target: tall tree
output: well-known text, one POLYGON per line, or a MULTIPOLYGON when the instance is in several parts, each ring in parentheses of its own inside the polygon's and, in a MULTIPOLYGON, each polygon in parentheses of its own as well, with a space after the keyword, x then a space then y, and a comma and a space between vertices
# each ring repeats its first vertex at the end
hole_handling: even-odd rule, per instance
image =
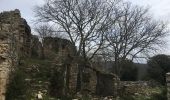
POLYGON ((110 21, 110 17, 115 17, 112 19, 116 20, 118 16, 114 16, 114 13, 118 13, 116 8, 115 8, 117 3, 119 3, 115 1, 115 2, 99 0, 49 0, 42 6, 37 6, 35 10, 36 16, 37 16, 37 20, 41 22, 52 22, 60 26, 60 32, 63 32, 63 34, 67 34, 68 38, 71 42, 77 46, 77 55, 81 55, 84 59, 85 60, 94 58, 93 57, 101 47, 101 46, 103 42, 103 36, 105 32, 108 28, 111 22, 110 21))
POLYGON ((115 73, 119 75, 120 75, 120 65, 126 58, 133 60, 133 59, 145 54, 149 54, 149 50, 150 51, 156 50, 158 46, 162 46, 164 44, 164 40, 163 39, 167 34, 167 25, 161 22, 153 20, 149 15, 148 9, 143 8, 136 6, 134 6, 129 3, 125 3, 125 4, 120 7, 122 8, 120 8, 123 12, 122 16, 115 22, 117 23, 112 24, 112 26, 108 31, 106 35, 108 46, 107 50, 112 53, 108 53, 111 55, 113 55, 113 60, 115 63, 115 73))
MULTIPOLYGON (((42 22, 50 22, 55 24, 60 27, 60 32, 67 35, 68 39, 72 42, 72 44, 76 45, 77 49, 77 56, 81 56, 83 58, 84 66, 80 67, 79 68, 79 74, 82 74, 82 70, 86 67, 90 67, 89 62, 94 56, 103 46, 102 46, 104 42, 104 35, 106 31, 110 27, 111 23, 114 23, 120 15, 117 6, 120 2, 116 0, 68 0, 47 0, 43 6, 38 6, 35 8, 36 18, 37 16, 37 21, 42 22)), ((81 81, 81 77, 82 75, 79 75, 80 79, 77 79, 81 81)), ((79 82, 78 82, 78 83, 82 84, 79 82)))

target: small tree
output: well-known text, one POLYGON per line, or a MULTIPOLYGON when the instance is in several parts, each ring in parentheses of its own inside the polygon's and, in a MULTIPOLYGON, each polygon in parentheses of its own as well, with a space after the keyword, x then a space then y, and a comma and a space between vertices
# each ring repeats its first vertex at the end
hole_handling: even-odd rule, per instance
POLYGON ((149 68, 148 69, 148 73, 150 78, 153 79, 158 82, 162 84, 163 85, 165 85, 166 81, 166 76, 165 76, 168 71, 169 73, 170 69, 170 60, 169 56, 162 54, 160 55, 158 55, 154 56, 148 60, 148 64, 149 68))
POLYGON ((21 100, 26 99, 24 96, 26 93, 28 87, 25 80, 25 75, 21 70, 17 69, 17 70, 14 71, 16 72, 10 73, 14 76, 10 77, 10 80, 8 85, 7 85, 6 100, 21 100))

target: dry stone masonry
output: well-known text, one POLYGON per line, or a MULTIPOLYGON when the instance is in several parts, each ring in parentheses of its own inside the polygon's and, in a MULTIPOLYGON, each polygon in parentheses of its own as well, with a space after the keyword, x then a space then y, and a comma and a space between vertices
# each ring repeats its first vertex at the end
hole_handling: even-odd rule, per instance
POLYGON ((166 74, 166 78, 167 86, 167 100, 170 100, 170 72, 166 74))
POLYGON ((22 18, 21 17, 20 11, 17 8, 16 10, 7 12, 4 12, 0 13, 0 100, 5 100, 6 85, 7 85, 9 77, 9 74, 17 64, 18 60, 20 56, 28 56, 30 53, 30 43, 29 45, 30 41, 31 31, 29 26, 28 26, 26 21, 22 18))

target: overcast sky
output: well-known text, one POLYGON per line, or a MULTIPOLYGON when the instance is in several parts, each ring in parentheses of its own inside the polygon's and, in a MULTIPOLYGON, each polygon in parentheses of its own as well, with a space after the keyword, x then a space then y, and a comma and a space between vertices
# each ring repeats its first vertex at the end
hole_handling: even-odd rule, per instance
MULTIPOLYGON (((26 19, 29 25, 32 25, 32 21, 34 17, 33 11, 32 11, 34 6, 37 5, 41 5, 43 2, 43 0, 0 0, 0 12, 5 11, 13 10, 15 9, 19 9, 21 12, 22 17, 26 19)), ((127 0, 125 1, 130 1, 134 4, 142 6, 150 7, 150 11, 154 18, 164 20, 170 22, 170 0, 127 0)), ((170 50, 166 52, 166 53, 170 54, 170 50)), ((169 45, 168 49, 170 49, 170 47, 169 45)), ((170 42, 169 44, 170 46, 170 42)))
POLYGON ((150 11, 154 16, 155 17, 160 19, 169 20, 170 22, 170 16, 169 18, 170 14, 170 5, 169 7, 170 3, 170 0, 127 0, 130 1, 135 4, 138 5, 149 7, 150 7, 150 11))
POLYGON ((31 25, 32 21, 34 16, 33 9, 35 5, 41 5, 43 2, 43 0, 0 0, 0 12, 5 11, 11 11, 9 10, 19 9, 21 13, 21 16, 26 19, 29 24, 31 25))
MULTIPOLYGON (((37 5, 39 5, 43 3, 43 0, 0 0, 0 12, 4 11, 13 10, 17 8, 18 9, 21 11, 22 17, 26 19, 27 20, 30 25, 32 21, 31 20, 33 19, 34 15, 32 11, 34 6, 37 5)), ((158 19, 163 19, 167 21, 170 21, 170 5, 169 7, 170 3, 170 0, 127 0, 125 1, 130 1, 134 4, 135 4, 148 7, 152 8, 150 10, 154 17, 158 19)))

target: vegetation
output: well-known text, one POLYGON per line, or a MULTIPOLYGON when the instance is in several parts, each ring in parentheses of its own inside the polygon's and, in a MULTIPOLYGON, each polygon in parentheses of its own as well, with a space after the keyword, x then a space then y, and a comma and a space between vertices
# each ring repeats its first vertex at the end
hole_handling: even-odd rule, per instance
POLYGON ((122 96, 120 100, 167 100, 166 91, 166 87, 153 87, 155 88, 150 88, 145 90, 144 93, 145 91, 145 95, 143 94, 129 95, 122 96))
POLYGON ((25 81, 25 77, 26 77, 24 72, 21 72, 23 71, 17 69, 14 73, 11 73, 12 76, 10 80, 7 88, 6 99, 7 100, 26 100, 25 95, 28 88, 28 87, 25 81))
POLYGON ((120 79, 123 81, 136 81, 137 80, 138 72, 137 66, 133 65, 135 64, 130 60, 125 60, 121 65, 122 68, 120 74, 121 72, 120 79))
POLYGON ((163 85, 167 84, 166 83, 166 73, 170 71, 170 60, 169 56, 165 55, 161 54, 163 55, 158 55, 154 56, 148 60, 148 67, 149 65, 148 74, 149 74, 148 77, 151 77, 149 78, 153 79, 158 82, 162 84, 163 85))
MULTIPOLYGON (((13 73, 10 74, 12 75, 10 81, 8 85, 6 97, 7 100, 27 100, 36 99, 36 93, 37 95, 38 91, 47 90, 46 93, 43 93, 44 100, 50 100, 48 99, 53 97, 52 96, 48 91, 49 84, 46 83, 48 83, 50 78, 55 78, 53 77, 51 72, 52 68, 50 68, 51 66, 51 62, 47 60, 43 59, 26 58, 28 59, 24 59, 21 61, 19 66, 17 66, 17 70, 13 73)), ((51 82, 54 83, 56 82, 51 82)))
MULTIPOLYGON (((59 28, 55 28, 55 32, 60 32, 64 36, 70 40, 73 45, 74 43, 77 47, 77 55, 82 57, 86 64, 93 59, 95 55, 108 55, 110 60, 115 62, 115 73, 120 76, 120 69, 121 71, 120 63, 120 59, 124 60, 128 58, 132 60, 135 58, 140 57, 141 54, 146 54, 150 51, 156 50, 156 46, 163 46, 163 38, 167 33, 167 25, 159 21, 153 20, 149 15, 149 10, 145 8, 139 7, 126 2, 114 0, 115 1, 106 0, 108 1, 98 0, 63 0, 65 1, 57 0, 49 0, 45 2, 45 4, 40 6, 36 6, 35 11, 36 17, 38 22, 52 23, 59 28), (104 50, 106 52, 100 52, 104 50)), ((49 32, 50 28, 46 27, 45 29, 49 32)), ((84 66, 89 66, 88 64, 84 66)))
MULTIPOLYGON (((53 32, 58 32, 67 38, 71 43, 77 47, 76 57, 77 56, 81 57, 82 63, 83 66, 78 66, 79 70, 77 82, 77 92, 81 91, 82 87, 83 73, 86 68, 92 68, 92 60, 94 60, 95 56, 101 57, 102 61, 108 62, 110 61, 114 63, 113 68, 114 73, 118 75, 122 80, 136 80, 137 76, 137 70, 133 63, 134 59, 142 57, 146 57, 150 51, 156 51, 158 46, 164 46, 164 38, 167 34, 167 25, 160 21, 155 20, 151 17, 149 13, 149 9, 137 6, 132 5, 131 3, 118 0, 56 0, 49 0, 45 1, 44 5, 36 6, 35 9, 35 14, 38 22, 45 25, 45 27, 41 25, 36 29, 40 36, 47 36, 52 35, 53 32), (48 22, 55 27, 48 27, 48 22), (42 35, 43 32, 46 32, 42 35)), ((56 84, 56 88, 52 90, 55 91, 61 86, 56 83, 52 85, 52 88, 56 84)), ((57 78, 50 78, 56 82, 63 79, 57 78)), ((69 75, 69 68, 66 72, 66 75, 69 75)), ((60 76, 59 73, 55 74, 56 77, 60 76)), ((65 83, 69 83, 68 82, 67 78, 65 83)), ((63 85, 67 88, 68 86, 63 85)))

